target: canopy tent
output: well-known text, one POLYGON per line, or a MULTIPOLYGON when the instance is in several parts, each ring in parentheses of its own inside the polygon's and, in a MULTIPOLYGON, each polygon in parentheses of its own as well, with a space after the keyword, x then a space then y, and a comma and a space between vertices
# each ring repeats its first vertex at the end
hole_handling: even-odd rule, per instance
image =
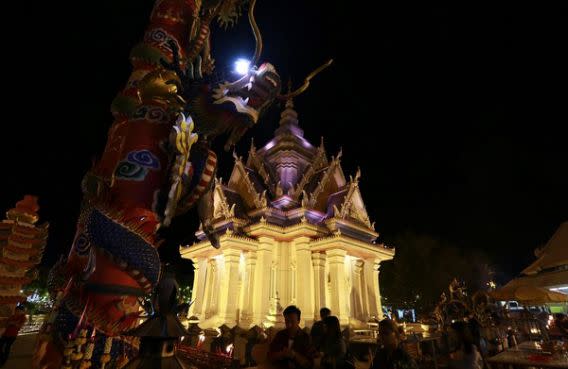
POLYGON ((557 303, 568 302, 568 294, 552 291, 542 287, 526 285, 509 285, 509 284, 488 294, 496 300, 505 301, 512 300, 521 302, 526 305, 537 305, 549 303, 557 303))
POLYGON ((568 269, 564 270, 556 270, 538 273, 539 274, 521 276, 512 280, 503 287, 533 286, 540 287, 549 289, 561 287, 568 285, 568 269))
MULTIPOLYGON (((568 265, 568 222, 563 222, 545 246, 536 252, 538 259, 521 272, 525 275, 533 275, 546 270, 557 268, 561 268, 568 265)), ((563 282, 564 285, 568 285, 568 277, 563 282)))
POLYGON ((495 291, 490 292, 490 295, 497 300, 513 300, 518 301, 526 305, 531 304, 535 305, 549 303, 568 303, 568 294, 549 290, 555 288, 563 288, 568 287, 568 222, 563 222, 545 246, 534 253, 539 258, 528 267, 524 269, 521 276, 512 280, 503 287, 495 291))

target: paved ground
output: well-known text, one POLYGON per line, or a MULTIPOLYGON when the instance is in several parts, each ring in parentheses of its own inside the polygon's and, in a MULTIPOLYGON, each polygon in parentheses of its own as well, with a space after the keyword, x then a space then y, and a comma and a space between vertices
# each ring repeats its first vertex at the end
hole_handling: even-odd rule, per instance
POLYGON ((6 369, 31 369, 31 360, 35 343, 38 334, 28 334, 26 335, 20 335, 16 340, 12 346, 11 353, 7 362, 3 368, 6 369))

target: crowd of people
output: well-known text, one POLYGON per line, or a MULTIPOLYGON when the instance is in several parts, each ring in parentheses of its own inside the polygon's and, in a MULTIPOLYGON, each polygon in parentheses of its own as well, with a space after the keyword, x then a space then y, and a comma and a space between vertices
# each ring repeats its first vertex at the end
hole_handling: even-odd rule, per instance
MULTIPOLYGON (((302 312, 295 306, 288 306, 283 312, 286 328, 278 332, 270 344, 268 355, 268 361, 273 368, 280 369, 300 368, 305 369, 312 368, 316 359, 320 360, 320 369, 350 369, 355 368, 355 360, 349 351, 347 343, 342 334, 339 319, 331 314, 330 309, 322 308, 320 312, 320 320, 314 323, 309 335, 299 327, 302 312)), ((379 339, 382 344, 375 354, 374 358, 369 368, 374 369, 414 369, 418 367, 413 359, 406 353, 401 344, 401 339, 399 330, 395 323, 387 318, 379 323, 379 339)))
MULTIPOLYGON (((320 312, 320 320, 315 322, 308 334, 299 327, 301 312, 299 308, 293 305, 287 307, 283 312, 286 327, 275 335, 270 344, 267 357, 269 367, 275 369, 306 369, 313 368, 315 362, 319 360, 319 367, 323 369, 355 369, 355 360, 341 331, 339 319, 331 314, 330 309, 322 308, 320 312)), ((371 358, 369 369, 418 369, 417 363, 405 349, 404 343, 404 331, 392 320, 387 318, 380 321, 378 325, 378 347, 371 358)), ((451 334, 455 345, 448 364, 449 369, 483 369, 483 363, 478 343, 475 338, 475 325, 460 321, 452 324, 451 334)))

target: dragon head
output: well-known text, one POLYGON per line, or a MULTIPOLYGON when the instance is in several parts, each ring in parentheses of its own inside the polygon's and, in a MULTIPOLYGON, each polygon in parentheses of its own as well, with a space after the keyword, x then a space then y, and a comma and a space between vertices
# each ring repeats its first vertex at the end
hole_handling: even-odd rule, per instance
POLYGON ((281 79, 273 65, 269 63, 265 63, 257 68, 253 68, 244 76, 240 79, 234 82, 224 82, 220 84, 213 91, 214 104, 224 104, 237 113, 244 114, 251 124, 257 123, 259 117, 279 94, 281 87, 281 79))

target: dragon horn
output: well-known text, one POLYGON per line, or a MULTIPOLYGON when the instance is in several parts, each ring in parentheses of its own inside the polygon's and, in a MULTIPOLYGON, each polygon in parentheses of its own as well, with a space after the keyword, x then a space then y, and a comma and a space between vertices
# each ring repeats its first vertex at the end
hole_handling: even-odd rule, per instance
POLYGON ((277 97, 279 99, 285 101, 289 99, 293 98, 299 95, 305 91, 309 86, 310 82, 311 79, 318 74, 323 70, 328 67, 333 63, 333 59, 330 59, 330 60, 322 65, 316 69, 306 77, 304 83, 301 87, 294 91, 286 94, 284 95, 278 94, 277 97))

